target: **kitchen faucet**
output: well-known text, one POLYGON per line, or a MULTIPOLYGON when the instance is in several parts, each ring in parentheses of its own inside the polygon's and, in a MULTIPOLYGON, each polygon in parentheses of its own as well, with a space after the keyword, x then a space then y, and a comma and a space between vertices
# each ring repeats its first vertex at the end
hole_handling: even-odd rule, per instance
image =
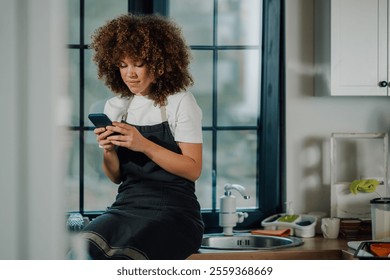
POLYGON ((236 212, 236 198, 231 191, 234 190, 238 191, 244 199, 249 199, 250 197, 246 192, 245 188, 243 186, 236 184, 226 184, 224 187, 225 192, 223 196, 220 197, 220 205, 219 224, 223 229, 223 234, 229 236, 233 235, 233 227, 235 227, 237 223, 240 223, 244 221, 244 219, 248 217, 248 213, 244 212, 236 212))

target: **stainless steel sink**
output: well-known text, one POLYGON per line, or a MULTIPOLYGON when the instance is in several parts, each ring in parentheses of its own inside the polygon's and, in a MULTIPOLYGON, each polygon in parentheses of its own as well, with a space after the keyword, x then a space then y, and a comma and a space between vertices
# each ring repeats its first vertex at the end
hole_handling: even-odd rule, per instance
POLYGON ((201 246, 201 248, 206 249, 229 250, 269 250, 285 248, 297 246, 302 245, 303 243, 302 239, 294 237, 264 236, 266 235, 253 235, 249 233, 239 233, 232 236, 225 236, 222 234, 210 234, 204 235, 201 246))

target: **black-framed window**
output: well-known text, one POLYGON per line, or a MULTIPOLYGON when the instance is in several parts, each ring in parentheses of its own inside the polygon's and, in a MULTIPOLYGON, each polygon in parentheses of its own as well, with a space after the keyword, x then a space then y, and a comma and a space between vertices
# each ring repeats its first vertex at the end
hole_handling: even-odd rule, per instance
POLYGON ((96 78, 96 69, 91 60, 91 52, 88 48, 92 32, 107 20, 124 13, 160 13, 171 17, 181 26, 194 58, 190 68, 196 84, 190 89, 203 111, 204 157, 202 176, 196 183, 197 195, 202 206, 203 215, 207 228, 212 231, 218 230, 219 197, 223 194, 223 187, 227 182, 243 185, 251 196, 251 200, 244 200, 236 193, 238 208, 249 212, 249 217, 237 227, 259 226, 262 218, 281 210, 281 195, 283 163, 283 65, 283 0, 199 0, 195 1, 187 0, 69 0, 69 40, 70 90, 73 102, 72 120, 69 126, 69 138, 71 150, 68 169, 68 211, 78 211, 86 215, 97 215, 111 204, 115 197, 117 186, 108 181, 101 170, 101 150, 97 147, 92 124, 87 121, 88 112, 102 112, 105 101, 114 95, 96 78))

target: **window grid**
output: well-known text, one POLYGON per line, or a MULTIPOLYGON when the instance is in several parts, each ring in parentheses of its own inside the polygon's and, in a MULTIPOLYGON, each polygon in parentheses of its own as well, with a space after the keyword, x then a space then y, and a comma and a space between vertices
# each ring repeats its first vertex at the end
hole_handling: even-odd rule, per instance
MULTIPOLYGON (((212 187, 212 206, 211 211, 215 213, 217 210, 217 174, 218 170, 217 165, 217 151, 218 131, 242 131, 247 130, 256 131, 257 139, 256 162, 256 190, 257 192, 256 197, 259 192, 259 143, 260 145, 259 136, 261 133, 261 125, 259 115, 257 119, 257 126, 242 126, 238 125, 234 126, 218 125, 218 87, 217 83, 218 77, 218 71, 217 67, 218 63, 218 52, 225 50, 258 50, 262 47, 258 45, 218 45, 217 39, 218 37, 218 0, 213 0, 213 35, 212 46, 204 45, 190 45, 191 50, 208 51, 212 51, 213 55, 213 60, 212 71, 213 75, 212 82, 213 80, 212 93, 212 126, 203 126, 203 131, 212 131, 212 187)), ((256 198, 256 209, 259 207, 259 202, 256 198)), ((260 109, 260 104, 258 104, 258 113, 260 109)), ((261 92, 259 92, 259 96, 261 96, 261 92)), ((259 98, 259 102, 261 102, 261 98, 259 98)))

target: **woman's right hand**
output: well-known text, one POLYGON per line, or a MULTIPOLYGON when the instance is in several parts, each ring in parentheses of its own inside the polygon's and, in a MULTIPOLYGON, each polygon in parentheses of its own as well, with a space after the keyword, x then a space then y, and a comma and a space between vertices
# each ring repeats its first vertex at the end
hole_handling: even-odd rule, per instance
POLYGON ((110 142, 111 141, 106 138, 109 136, 114 132, 110 131, 103 127, 99 128, 94 129, 94 132, 97 137, 97 141, 100 147, 106 150, 107 151, 111 151, 114 149, 115 145, 110 142))

